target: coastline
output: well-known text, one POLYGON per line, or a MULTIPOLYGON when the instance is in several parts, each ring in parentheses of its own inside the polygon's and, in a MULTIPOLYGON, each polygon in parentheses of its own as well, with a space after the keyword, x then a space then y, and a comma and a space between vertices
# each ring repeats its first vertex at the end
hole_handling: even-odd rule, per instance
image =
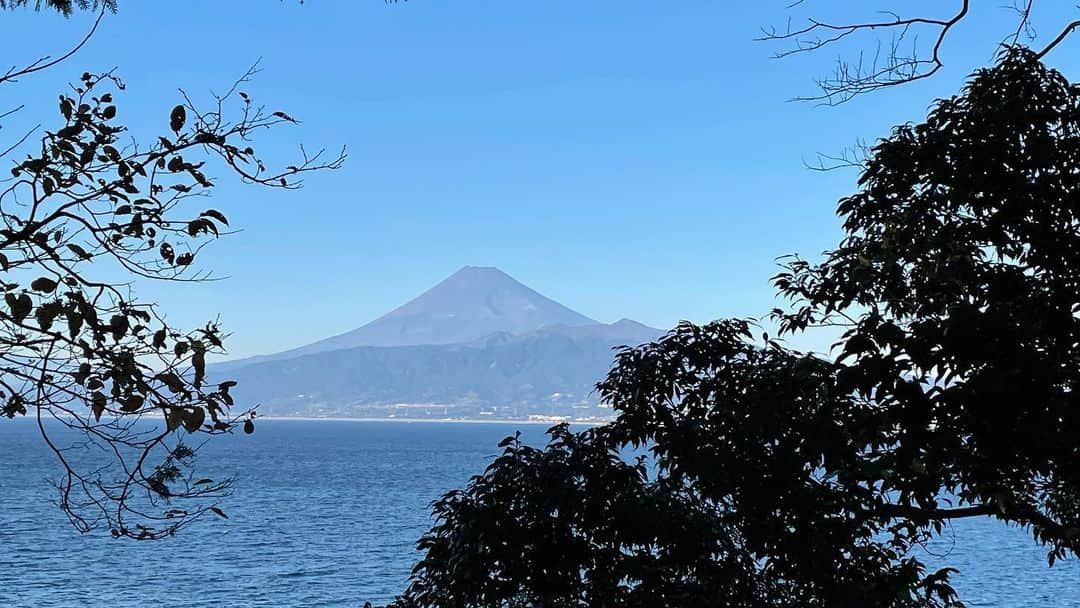
POLYGON ((370 417, 340 417, 330 416, 326 417, 304 416, 270 416, 256 416, 256 422, 261 421, 350 422, 395 423, 412 423, 477 424, 532 425, 544 425, 553 426, 566 422, 573 425, 601 426, 611 421, 583 421, 569 420, 563 421, 551 420, 509 419, 474 419, 404 418, 370 417))

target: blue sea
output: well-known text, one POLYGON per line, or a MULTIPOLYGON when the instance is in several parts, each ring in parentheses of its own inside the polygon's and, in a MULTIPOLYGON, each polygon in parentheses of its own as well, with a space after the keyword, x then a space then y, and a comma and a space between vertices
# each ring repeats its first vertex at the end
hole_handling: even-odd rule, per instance
MULTIPOLYGON (((73 606, 144 607, 359 606, 388 600, 403 589, 415 558, 414 541, 430 524, 427 504, 447 490, 460 486, 498 453, 497 442, 520 427, 526 440, 537 443, 543 439, 544 426, 500 424, 263 420, 254 435, 218 438, 207 446, 203 457, 216 468, 239 475, 236 491, 223 503, 230 519, 205 519, 171 539, 150 543, 112 540, 106 532, 81 536, 73 531, 52 502, 56 496, 46 480, 56 475, 56 466, 29 422, 2 420, 0 430, 0 606, 64 607, 73 606)), ((956 584, 969 607, 1080 607, 1080 567, 1075 559, 1048 568, 1045 553, 1023 532, 986 519, 955 524, 931 549, 935 564, 957 566, 956 584)))

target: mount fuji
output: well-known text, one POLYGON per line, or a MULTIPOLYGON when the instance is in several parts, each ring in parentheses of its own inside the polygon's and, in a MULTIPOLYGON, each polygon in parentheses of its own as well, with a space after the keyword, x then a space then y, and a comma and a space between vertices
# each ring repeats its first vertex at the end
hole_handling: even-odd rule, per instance
POLYGON ((591 390, 611 366, 616 346, 631 346, 657 339, 662 331, 627 319, 608 324, 598 322, 536 292, 496 268, 466 266, 402 306, 354 330, 282 352, 220 363, 211 367, 213 375, 239 381, 234 393, 243 404, 259 404, 260 413, 273 415, 412 418, 523 418, 536 416, 580 419, 608 415, 591 390))

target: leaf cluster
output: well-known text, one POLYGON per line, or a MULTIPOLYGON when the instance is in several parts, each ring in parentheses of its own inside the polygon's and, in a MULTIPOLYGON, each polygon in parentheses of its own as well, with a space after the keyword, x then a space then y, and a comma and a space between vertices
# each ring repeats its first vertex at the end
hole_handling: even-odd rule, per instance
POLYGON ((114 535, 150 539, 169 535, 205 512, 218 512, 214 502, 229 488, 229 482, 195 478, 192 455, 181 438, 186 435, 227 433, 239 426, 251 433, 254 411, 233 412, 232 381, 207 379, 207 356, 223 352, 224 333, 215 322, 191 331, 173 327, 156 305, 139 302, 132 292, 131 280, 203 281, 212 275, 195 267, 202 248, 229 229, 224 212, 197 204, 216 184, 209 171, 216 165, 246 182, 277 188, 295 188, 303 172, 340 166, 343 156, 322 163, 319 153, 283 170, 269 172, 251 145, 253 133, 296 121, 282 112, 268 112, 235 87, 204 111, 186 97, 162 118, 162 134, 148 146, 140 145, 120 122, 118 98, 125 86, 115 75, 86 73, 56 102, 57 122, 33 144, 11 147, 9 153, 29 147, 23 158, 12 161, 0 198, 0 416, 36 416, 43 436, 63 466, 64 474, 57 482, 61 507, 81 532, 106 525, 114 535), (76 429, 111 458, 88 467, 85 458, 54 442, 52 435, 61 427, 76 429), (226 106, 238 108, 230 119, 226 106))

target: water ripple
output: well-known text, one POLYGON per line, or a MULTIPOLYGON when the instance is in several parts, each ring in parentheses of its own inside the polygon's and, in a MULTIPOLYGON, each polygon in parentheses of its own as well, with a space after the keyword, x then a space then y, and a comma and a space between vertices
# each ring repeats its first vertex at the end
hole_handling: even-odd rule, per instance
MULTIPOLYGON (((110 608, 203 607, 362 606, 364 601, 383 602, 402 590, 415 558, 414 541, 431 523, 427 505, 444 491, 462 484, 489 461, 497 441, 515 429, 504 425, 351 423, 263 421, 257 434, 212 441, 203 461, 220 469, 210 474, 239 474, 239 487, 225 505, 230 520, 207 520, 175 538, 155 543, 116 542, 104 534, 78 536, 51 502, 55 499, 45 480, 56 471, 29 424, 2 421, 0 435, 4 453, 19 455, 19 466, 0 466, 0 607, 66 608, 72 606, 106 606, 110 608)), ((973 521, 955 525, 956 545, 946 557, 928 557, 962 570, 955 583, 969 607, 1080 608, 1080 566, 1073 560, 1047 569, 1045 554, 1024 532, 987 521, 973 521)), ((936 554, 945 553, 952 544, 949 537, 929 548, 936 554)), ((537 440, 543 429, 523 428, 525 439, 537 440)))

